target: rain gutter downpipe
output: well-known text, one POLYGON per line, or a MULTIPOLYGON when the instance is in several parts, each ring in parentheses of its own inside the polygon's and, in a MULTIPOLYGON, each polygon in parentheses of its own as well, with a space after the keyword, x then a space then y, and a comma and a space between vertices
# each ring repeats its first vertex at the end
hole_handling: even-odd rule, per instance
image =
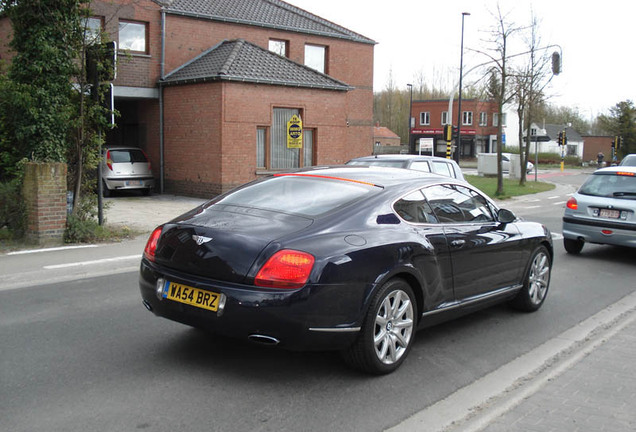
POLYGON ((165 76, 165 26, 166 16, 165 7, 161 6, 161 55, 160 70, 159 93, 159 119, 160 123, 159 127, 160 151, 160 193, 164 194, 164 111, 163 88, 163 80, 165 76))

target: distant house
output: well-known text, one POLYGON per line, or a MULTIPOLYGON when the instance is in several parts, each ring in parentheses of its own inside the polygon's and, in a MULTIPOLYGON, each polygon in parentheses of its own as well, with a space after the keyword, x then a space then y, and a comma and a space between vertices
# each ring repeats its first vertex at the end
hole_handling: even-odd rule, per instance
MULTIPOLYGON (((88 26, 94 31, 102 30, 116 43, 121 54, 114 86, 114 108, 121 113, 115 129, 106 136, 107 145, 135 145, 146 151, 163 191, 207 197, 224 192, 267 173, 319 164, 340 164, 352 158, 373 153, 373 62, 375 41, 280 0, 92 0, 88 26), (302 121, 302 148, 288 140, 288 123, 294 115, 302 121)), ((11 36, 11 22, 0 14, 0 58, 10 60, 12 55, 7 43, 11 36)))
MULTIPOLYGON (((462 101, 461 126, 461 146, 459 146, 459 158, 470 158, 475 157, 480 153, 496 152, 497 148, 498 124, 502 122, 504 145, 517 145, 517 124, 514 116, 509 112, 505 112, 502 119, 499 118, 498 106, 494 100, 466 99, 462 101)), ((446 149, 447 145, 442 136, 444 125, 451 124, 457 126, 458 101, 454 100, 449 112, 449 99, 444 100, 414 100, 412 104, 411 132, 410 153, 417 153, 422 143, 432 143, 434 147, 434 154, 438 156, 446 156, 446 149)))
POLYGON ((552 153, 561 154, 561 149, 558 143, 558 137, 560 132, 564 132, 567 138, 567 142, 564 154, 566 156, 577 156, 583 160, 585 142, 576 130, 565 125, 547 124, 542 126, 532 123, 531 128, 531 146, 530 148, 533 153, 536 149, 540 153, 552 153))
POLYGON ((374 132, 373 136, 374 146, 400 146, 401 142, 400 136, 387 128, 376 124, 374 127, 374 132))
POLYGON ((583 138, 585 142, 584 150, 582 159, 584 162, 597 161, 599 152, 603 154, 603 160, 610 164, 612 155, 612 142, 614 138, 613 136, 601 136, 585 135, 583 138))

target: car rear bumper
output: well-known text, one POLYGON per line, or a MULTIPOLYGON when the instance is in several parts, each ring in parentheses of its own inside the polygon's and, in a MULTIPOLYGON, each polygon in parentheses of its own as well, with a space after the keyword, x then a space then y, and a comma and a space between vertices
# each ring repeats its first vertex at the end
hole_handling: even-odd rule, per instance
POLYGON ((604 244, 631 247, 636 247, 636 224, 630 224, 615 222, 611 222, 601 219, 577 218, 566 216, 563 219, 563 228, 562 233, 565 238, 575 240, 580 239, 590 243, 604 244))
POLYGON ((153 177, 112 177, 110 178, 104 178, 104 183, 105 181, 107 187, 112 190, 117 189, 117 190, 132 189, 150 189, 154 188, 155 181, 153 177))
POLYGON ((332 285, 306 286, 298 290, 262 289, 258 287, 233 284, 221 284, 190 277, 158 266, 143 259, 141 264, 139 281, 142 300, 146 308, 158 316, 226 336, 278 345, 288 349, 311 350, 335 350, 347 348, 354 342, 360 330, 361 309, 364 287, 358 287, 360 301, 356 306, 347 307, 342 305, 356 302, 342 301, 343 290, 352 290, 351 286, 332 285), (160 299, 156 289, 158 277, 163 279, 223 295, 224 305, 215 312, 164 298, 160 299))

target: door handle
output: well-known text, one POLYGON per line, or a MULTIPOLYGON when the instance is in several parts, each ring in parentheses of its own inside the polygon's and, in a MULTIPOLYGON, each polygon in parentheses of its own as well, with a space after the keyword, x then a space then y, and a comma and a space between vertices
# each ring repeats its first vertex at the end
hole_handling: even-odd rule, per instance
POLYGON ((454 247, 458 248, 463 246, 466 242, 465 240, 454 240, 451 242, 451 246, 454 247))

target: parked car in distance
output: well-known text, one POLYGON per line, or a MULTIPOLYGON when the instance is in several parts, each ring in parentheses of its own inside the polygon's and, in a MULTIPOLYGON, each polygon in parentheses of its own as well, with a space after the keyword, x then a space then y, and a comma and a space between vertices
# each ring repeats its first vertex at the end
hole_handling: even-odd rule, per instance
POLYGON ((520 220, 464 181, 414 170, 359 166, 339 166, 273 174, 223 194, 155 229, 150 236, 141 261, 139 282, 143 305, 155 315, 220 334, 264 344, 302 350, 340 350, 347 364, 373 374, 387 374, 400 366, 410 351, 417 329, 504 301, 523 311, 536 311, 544 303, 549 287, 553 250, 550 232, 542 224, 520 220))
POLYGON ((102 173, 103 195, 107 197, 111 195, 113 191, 122 190, 139 190, 145 195, 149 195, 154 185, 154 179, 151 168, 151 164, 145 153, 140 148, 130 147, 109 147, 104 150, 104 156, 102 159, 102 173))
POLYGON ((580 253, 585 243, 592 243, 632 247, 636 247, 636 167, 626 166, 616 166, 599 169, 590 175, 580 188, 567 202, 563 218, 563 226, 564 246, 567 252, 573 254, 580 253))
MULTIPOLYGON (((508 172, 510 171, 510 167, 511 153, 502 153, 502 172, 508 172)), ((526 173, 530 173, 534 169, 534 165, 532 162, 528 161, 526 167, 526 173)))
POLYGON ((619 166, 636 166, 636 154, 628 154, 623 158, 619 164, 619 166))
POLYGON ((345 165, 380 166, 398 168, 405 168, 425 172, 431 172, 442 175, 459 179, 464 181, 464 177, 460 167, 454 160, 434 156, 402 154, 393 154, 389 155, 379 155, 360 157, 349 160, 345 165))

